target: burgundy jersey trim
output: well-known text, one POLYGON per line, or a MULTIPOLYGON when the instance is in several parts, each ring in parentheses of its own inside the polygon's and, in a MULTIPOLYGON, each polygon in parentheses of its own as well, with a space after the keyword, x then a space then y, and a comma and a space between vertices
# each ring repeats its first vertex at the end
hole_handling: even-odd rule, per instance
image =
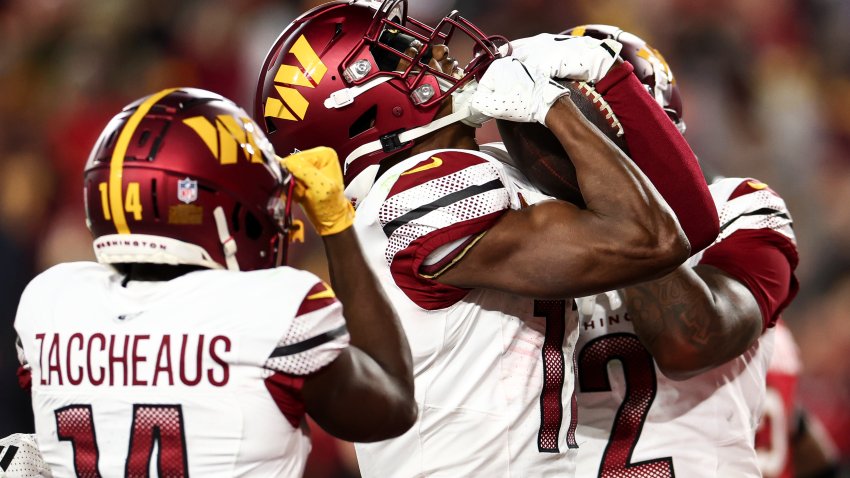
POLYGON ((440 275, 464 255, 468 249, 482 237, 484 233, 477 236, 471 236, 461 243, 437 262, 429 265, 422 265, 419 270, 421 275, 426 278, 432 279, 440 275))
POLYGON ((729 274, 747 286, 758 303, 763 318, 763 328, 773 327, 780 314, 796 295, 800 286, 794 272, 799 260, 796 247, 790 239, 775 231, 767 229, 742 229, 735 232, 722 241, 706 250, 699 264, 713 266, 729 274))
POLYGON ((298 428, 306 412, 306 410, 301 393, 304 382, 304 377, 302 377, 276 372, 264 380, 265 385, 275 403, 287 420, 294 428, 298 428))
POLYGON ((26 391, 30 391, 31 387, 31 381, 32 377, 31 374, 31 370, 23 366, 19 366, 17 371, 17 375, 18 381, 20 388, 26 391))
POLYGON ((756 179, 750 178, 744 178, 741 182, 731 194, 727 201, 730 201, 739 197, 755 192, 765 190, 780 198, 780 196, 774 191, 768 187, 768 185, 756 179))
MULTIPOLYGON (((504 211, 502 210, 431 232, 415 240, 407 247, 396 254, 390 267, 391 272, 395 282, 404 293, 417 305, 427 310, 435 310, 451 306, 466 296, 469 290, 441 283, 422 275, 421 267, 428 255, 442 245, 470 236, 477 236, 485 232, 500 218, 504 211)), ((463 255, 455 255, 453 261, 457 262, 463 255)))
POLYGON ((463 151, 449 150, 436 153, 421 161, 400 175, 393 185, 387 198, 421 185, 430 181, 455 173, 472 166, 487 163, 487 160, 469 152, 463 151))
POLYGON ((296 314, 296 317, 304 315, 331 305, 337 302, 337 300, 333 291, 327 284, 320 282, 313 286, 306 295, 299 308, 296 314))

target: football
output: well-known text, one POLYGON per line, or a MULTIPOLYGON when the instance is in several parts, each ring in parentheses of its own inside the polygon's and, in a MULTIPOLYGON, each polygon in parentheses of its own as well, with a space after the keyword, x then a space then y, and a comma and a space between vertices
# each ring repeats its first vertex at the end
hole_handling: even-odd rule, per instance
MULTIPOLYGON (((516 167, 526 175, 528 179, 544 193, 573 203, 583 208, 585 204, 578 183, 575 169, 571 160, 556 137, 544 125, 534 122, 526 123, 496 120, 502 140, 516 167)), ((585 117, 608 138, 621 149, 628 154, 622 126, 605 100, 592 86, 584 82, 561 80, 558 82, 570 90, 570 98, 585 117)))

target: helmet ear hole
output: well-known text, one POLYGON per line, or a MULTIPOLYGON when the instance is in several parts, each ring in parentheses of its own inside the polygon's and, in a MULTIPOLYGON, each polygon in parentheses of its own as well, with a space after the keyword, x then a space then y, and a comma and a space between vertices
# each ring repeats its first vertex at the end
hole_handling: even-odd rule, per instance
POLYGON ((246 211, 245 216, 245 235, 252 240, 256 240, 260 238, 263 232, 263 228, 260 222, 254 214, 250 211, 246 211))
POLYGON ((358 135, 374 127, 377 116, 377 105, 373 105, 352 123, 349 129, 349 138, 353 138, 358 135))
POLYGON ((237 202, 234 207, 231 214, 231 226, 233 233, 240 232, 240 224, 239 215, 243 204, 237 202))

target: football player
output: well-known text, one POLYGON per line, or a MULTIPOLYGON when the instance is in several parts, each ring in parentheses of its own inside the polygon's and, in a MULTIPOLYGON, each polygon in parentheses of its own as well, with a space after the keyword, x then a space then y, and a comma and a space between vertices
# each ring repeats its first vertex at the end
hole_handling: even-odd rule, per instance
POLYGON ((281 168, 267 139, 243 109, 219 95, 201 89, 166 89, 130 104, 109 122, 92 151, 84 172, 84 200, 97 261, 60 264, 35 277, 22 295, 15 323, 24 379, 30 379, 38 443, 45 460, 56 476, 148 476, 151 469, 159 476, 301 476, 310 447, 305 412, 336 436, 349 440, 377 441, 404 433, 416 417, 409 347, 395 314, 365 262, 352 226, 353 210, 342 194, 342 178, 335 152, 322 147, 285 158, 281 168), (325 242, 333 289, 309 272, 281 266, 291 230, 290 202, 299 200, 325 242))
POLYGON ((797 398, 798 382, 801 371, 799 352, 791 332, 781 320, 776 323, 775 342, 766 377, 766 393, 763 411, 755 439, 755 445, 761 471, 765 478, 787 478, 802 477, 833 478, 839 475, 839 463, 837 449, 820 421, 801 406, 797 398))
MULTIPOLYGON (((725 178, 709 186, 720 218, 720 234, 715 242, 670 274, 652 281, 580 300, 580 332, 577 348, 579 424, 576 437, 580 447, 578 476, 621 477, 761 477, 752 441, 764 398, 767 367, 773 346, 774 323, 798 290, 794 272, 798 260, 791 217, 782 198, 765 184, 752 178, 725 178)), ((621 54, 634 68, 635 73, 645 86, 643 97, 656 99, 679 129, 684 131, 681 98, 671 71, 661 54, 639 38, 610 25, 586 25, 566 31, 567 35, 617 41, 622 46, 621 54)), ((529 63, 556 70, 563 57, 556 55, 560 36, 544 35, 518 43, 514 53, 529 63), (549 42, 548 56, 538 53, 549 42)))
MULTIPOLYGON (((271 48, 261 71, 254 113, 278 151, 287 152, 325 143, 337 150, 343 162, 347 196, 357 204, 355 226, 366 249, 367 259, 400 315, 412 348, 419 413, 415 427, 397 439, 356 447, 362 474, 367 477, 460 476, 572 476, 575 464, 573 352, 579 325, 570 298, 669 272, 688 255, 688 240, 695 249, 711 242, 716 232, 716 214, 693 154, 655 101, 637 102, 625 128, 652 130, 656 140, 636 145, 632 151, 639 165, 653 162, 659 166, 643 174, 563 97, 567 90, 513 58, 497 58, 500 42, 453 12, 434 28, 407 16, 405 1, 389 0, 382 3, 351 1, 327 3, 306 13, 289 25, 271 48), (543 196, 522 183, 516 172, 476 147, 474 126, 489 117, 543 123, 553 131, 574 161, 588 210, 557 200, 534 202, 543 196), (676 180, 688 193, 664 196, 678 216, 688 239, 647 176, 654 181, 676 180), (477 53, 464 69, 453 59, 446 44, 460 36, 477 53)), ((604 41, 581 41, 575 60, 602 76, 620 62, 616 50, 604 41)), ((621 74, 608 80, 611 90, 630 97, 644 88, 632 74, 615 68, 621 74)))

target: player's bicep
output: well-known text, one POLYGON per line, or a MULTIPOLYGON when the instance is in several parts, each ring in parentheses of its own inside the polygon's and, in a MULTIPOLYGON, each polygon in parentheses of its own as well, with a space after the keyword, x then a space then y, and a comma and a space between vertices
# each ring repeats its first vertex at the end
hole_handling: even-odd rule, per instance
POLYGON ((575 297, 614 289, 645 277, 649 269, 656 267, 655 258, 639 245, 630 243, 627 232, 612 230, 605 218, 564 201, 550 200, 523 209, 508 211, 448 270, 439 277, 438 281, 459 287, 479 287, 496 289, 534 297, 575 297))
POLYGON ((732 341, 746 337, 750 338, 733 352, 733 356, 742 353, 761 333, 763 320, 759 305, 754 295, 745 283, 721 269, 710 265, 703 265, 694 266, 694 271, 707 286, 713 298, 714 310, 713 318, 717 321, 723 322, 716 326, 720 332, 726 331, 725 335, 732 341))
POLYGON ((305 378, 303 392, 307 413, 325 430, 337 437, 350 441, 367 442, 387 439, 399 435, 409 427, 410 415, 409 398, 400 383, 395 382, 372 358, 356 347, 348 347, 329 365, 305 378))
MULTIPOLYGON (((759 229, 745 229, 737 231, 727 238, 706 250, 700 264, 711 266, 721 271, 746 290, 729 296, 736 301, 743 301, 745 296, 756 304, 756 309, 763 329, 773 325, 781 312, 794 297, 798 287, 794 272, 796 261, 796 247, 785 237, 771 230, 759 229)), ((730 302, 729 306, 732 311, 737 307, 736 302, 730 302)), ((728 293, 734 293, 730 287, 728 293)))

